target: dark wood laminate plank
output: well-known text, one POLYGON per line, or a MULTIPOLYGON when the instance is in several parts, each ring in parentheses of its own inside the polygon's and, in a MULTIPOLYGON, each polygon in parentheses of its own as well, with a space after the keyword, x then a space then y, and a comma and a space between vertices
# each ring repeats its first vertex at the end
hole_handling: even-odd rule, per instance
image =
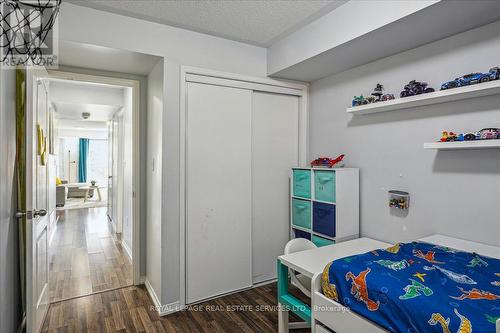
MULTIPOLYGON (((187 310, 160 317, 154 309, 153 304, 144 286, 134 286, 122 288, 51 304, 48 314, 42 329, 42 333, 55 332, 111 332, 200 333, 225 333, 248 332, 266 333, 277 331, 276 292, 276 284, 271 284, 225 296, 198 304, 187 310)), ((310 332, 310 330, 294 330, 294 333, 310 332)), ((298 321, 295 317, 291 315, 291 321, 298 321)), ((304 301, 308 298, 301 296, 304 301)))

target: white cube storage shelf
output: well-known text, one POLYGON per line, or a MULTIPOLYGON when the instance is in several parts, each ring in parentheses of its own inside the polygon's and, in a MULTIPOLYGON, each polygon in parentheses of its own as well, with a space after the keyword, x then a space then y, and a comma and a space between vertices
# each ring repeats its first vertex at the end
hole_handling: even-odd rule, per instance
POLYGON ((359 168, 335 168, 331 169, 321 168, 293 168, 291 174, 290 216, 291 224, 291 238, 305 238, 310 240, 318 246, 323 246, 359 237, 359 168))

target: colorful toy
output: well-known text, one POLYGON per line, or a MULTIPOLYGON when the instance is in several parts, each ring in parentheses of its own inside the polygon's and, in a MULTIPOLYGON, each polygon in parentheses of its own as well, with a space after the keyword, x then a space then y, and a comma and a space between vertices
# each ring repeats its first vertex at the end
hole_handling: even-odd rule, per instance
POLYGON ((344 159, 345 155, 343 154, 335 158, 336 159, 331 159, 327 157, 320 157, 311 162, 311 167, 326 167, 331 168, 335 165, 339 163, 344 159))
POLYGON ((477 133, 478 138, 481 140, 500 139, 500 128, 484 128, 477 133))
POLYGON ((446 82, 441 85, 441 90, 444 90, 459 87, 480 83, 482 83, 494 80, 498 80, 500 77, 500 67, 493 67, 486 73, 473 73, 467 74, 453 80, 446 82))
POLYGON ((440 142, 461 141, 487 140, 496 139, 500 139, 500 128, 485 128, 477 132, 468 132, 457 134, 453 132, 443 131, 440 139, 439 140, 440 142))
POLYGON ((365 97, 362 95, 358 96, 354 96, 351 105, 353 107, 369 104, 374 103, 381 101, 386 101, 390 100, 395 99, 394 95, 392 94, 383 94, 384 88, 382 84, 378 83, 377 83, 376 87, 375 87, 373 92, 370 94, 373 96, 365 97))
POLYGON ((472 141, 477 139, 477 134, 475 133, 470 132, 468 133, 464 133, 463 135, 464 141, 472 141))
POLYGON ((433 88, 427 87, 429 85, 425 82, 420 82, 413 80, 404 86, 404 90, 400 93, 400 97, 402 97, 402 98, 421 94, 426 93, 434 92, 435 91, 433 88))
POLYGON ((374 87, 374 92, 370 95, 374 96, 374 102, 377 102, 381 100, 381 96, 383 95, 383 91, 384 89, 382 84, 378 83, 377 84, 375 88, 374 87))
POLYGON ((361 96, 354 96, 353 100, 352 101, 352 107, 368 104, 368 101, 362 96, 364 95, 359 95, 361 96))
POLYGON ((457 138, 458 137, 456 133, 452 132, 443 131, 440 140, 441 142, 458 141, 457 138))
POLYGON ((395 99, 395 98, 393 94, 385 94, 381 96, 380 101, 386 101, 395 99))
POLYGON ((375 99, 375 97, 368 96, 370 97, 366 97, 365 99, 367 103, 365 104, 370 104, 378 101, 375 99))

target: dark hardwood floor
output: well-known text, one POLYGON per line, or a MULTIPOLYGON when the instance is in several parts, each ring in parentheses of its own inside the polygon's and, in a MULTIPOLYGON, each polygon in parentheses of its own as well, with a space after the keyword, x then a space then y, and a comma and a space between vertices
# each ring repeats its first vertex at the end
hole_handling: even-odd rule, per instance
POLYGON ((49 258, 49 302, 86 295, 105 290, 132 285, 132 265, 121 244, 112 231, 112 228, 107 216, 107 208, 88 208, 58 211, 59 219, 54 237, 50 245, 49 258))
MULTIPOLYGON (((219 332, 277 332, 277 313, 276 284, 271 284, 218 298, 193 306, 186 310, 162 317, 159 316, 145 288, 132 286, 132 266, 121 245, 114 235, 106 215, 106 207, 61 211, 56 233, 51 245, 50 259, 49 295, 51 304, 41 332, 183 332, 206 333, 219 332)), ((293 330, 294 333, 310 332, 310 330, 293 330)), ((291 315, 291 321, 299 321, 297 317, 291 315)), ((298 292, 294 292, 299 297, 308 300, 298 292)))
MULTIPOLYGON (((244 332, 277 332, 276 289, 276 283, 267 285, 222 297, 202 303, 187 310, 160 317, 155 310, 146 290, 143 286, 137 287, 133 286, 51 304, 42 332, 174 332, 189 332, 200 333, 225 332, 229 333, 244 332)), ((309 330, 292 330, 296 333, 311 332, 309 330)), ((291 321, 297 321, 296 316, 291 316, 291 321)))

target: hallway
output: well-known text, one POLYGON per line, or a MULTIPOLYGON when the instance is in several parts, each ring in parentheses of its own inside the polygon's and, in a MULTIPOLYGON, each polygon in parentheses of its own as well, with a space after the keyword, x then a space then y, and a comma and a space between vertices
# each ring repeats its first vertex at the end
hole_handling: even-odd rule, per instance
POLYGON ((49 301, 53 302, 120 287, 131 286, 133 281, 131 261, 113 231, 107 215, 107 207, 93 208, 59 211, 58 213, 59 219, 53 239, 50 246, 49 260, 49 301))

